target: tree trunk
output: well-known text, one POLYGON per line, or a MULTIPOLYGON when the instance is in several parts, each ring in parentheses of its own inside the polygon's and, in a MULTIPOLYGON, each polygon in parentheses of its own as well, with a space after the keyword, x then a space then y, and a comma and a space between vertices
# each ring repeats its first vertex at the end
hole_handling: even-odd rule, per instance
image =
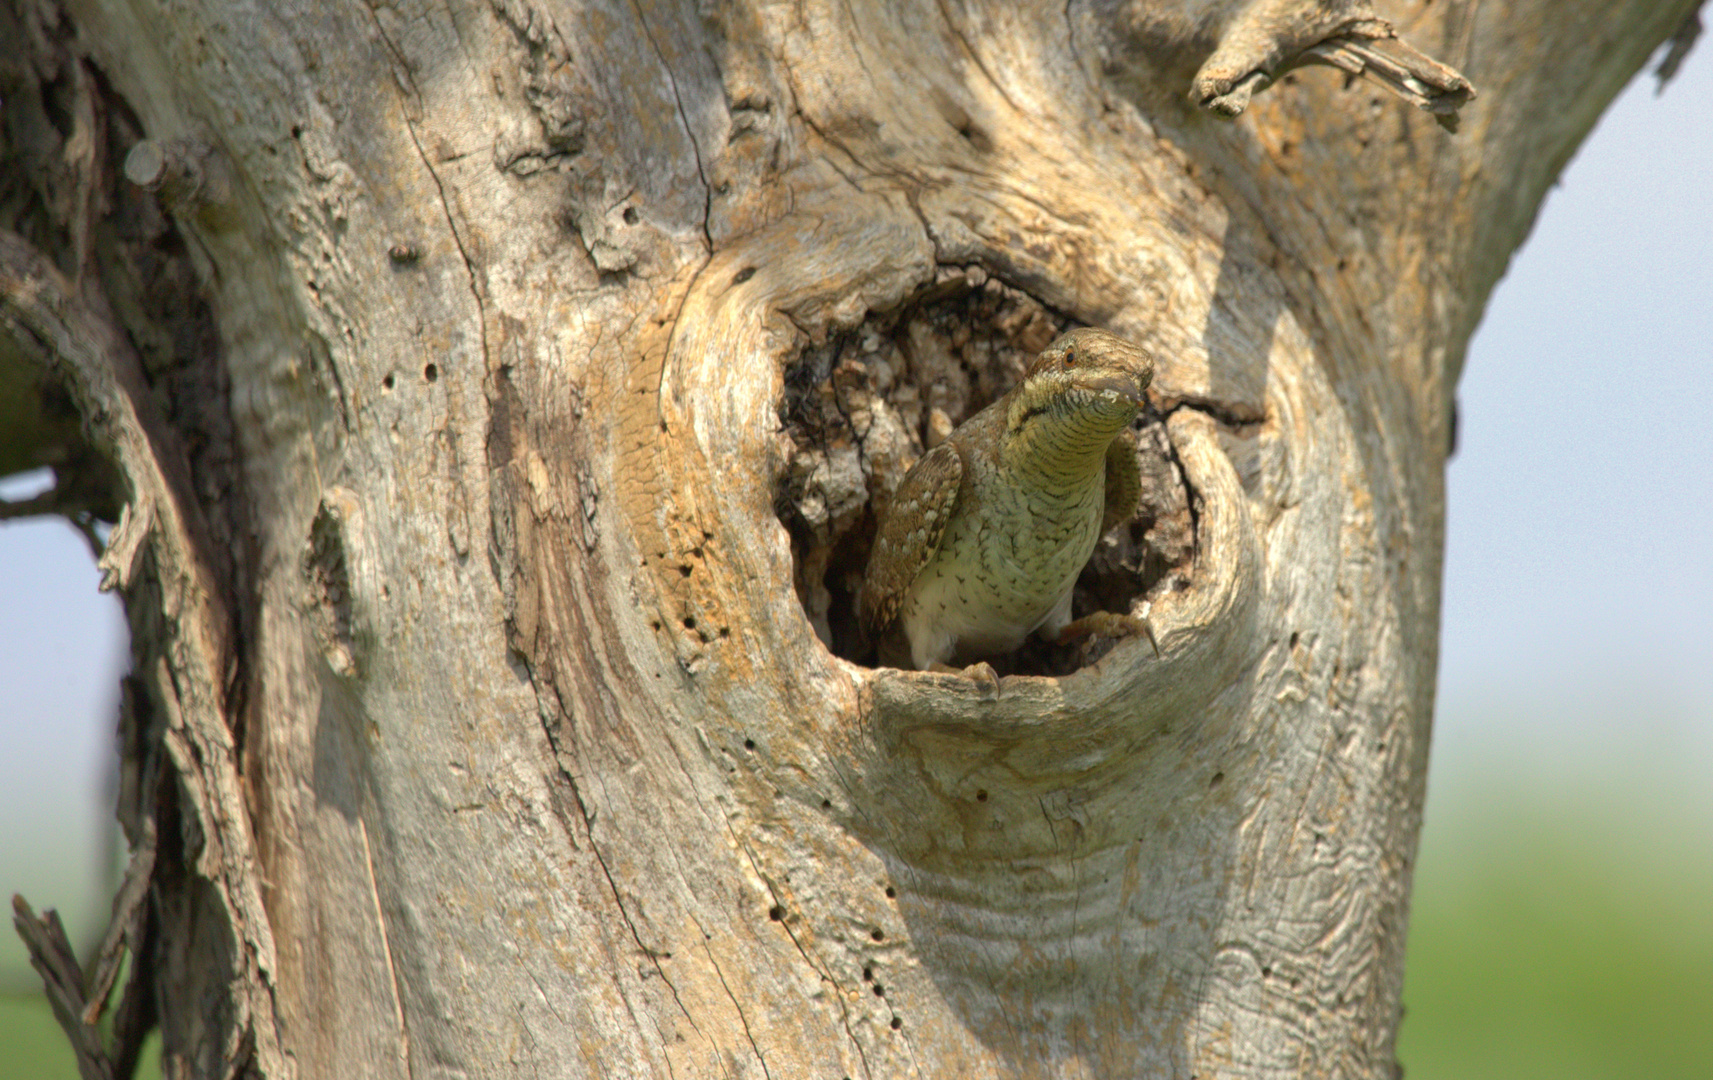
POLYGON ((25 907, 19 914, 90 1076, 127 1074, 142 1032, 159 1021, 167 1077, 1390 1076, 1432 710, 1451 398, 1469 333, 1547 188, 1602 108, 1696 2, 1386 3, 1398 40, 1358 0, 941 0, 936 4, 489 0, 331 5, 249 0, 10 0, 0 10, 8 155, 0 191, 0 401, 69 401, 4 462, 58 461, 57 510, 90 521, 123 504, 102 560, 133 625, 120 812, 135 852, 108 942, 85 973, 25 907), (876 667, 853 612, 874 521, 909 460, 1000 391, 1057 329, 1100 324, 1149 347, 1159 366, 1140 436, 1145 505, 1084 573, 1077 608, 1146 611, 1157 636, 1095 651, 1026 649, 999 683, 876 667), (92 1029, 126 950, 137 959, 109 1041, 92 1029))

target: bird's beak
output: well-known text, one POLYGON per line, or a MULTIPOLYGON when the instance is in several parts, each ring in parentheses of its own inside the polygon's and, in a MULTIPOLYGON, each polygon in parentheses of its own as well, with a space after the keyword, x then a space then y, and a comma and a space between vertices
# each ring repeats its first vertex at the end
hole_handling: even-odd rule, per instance
POLYGON ((1110 391, 1126 398, 1137 408, 1144 407, 1143 383, 1139 378, 1132 376, 1106 376, 1091 381, 1087 386, 1097 391, 1110 391))

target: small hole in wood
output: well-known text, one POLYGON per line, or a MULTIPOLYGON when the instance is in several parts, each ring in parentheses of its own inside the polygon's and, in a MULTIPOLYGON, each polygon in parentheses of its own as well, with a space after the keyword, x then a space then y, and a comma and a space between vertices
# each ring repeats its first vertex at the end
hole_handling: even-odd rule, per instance
POLYGON ((989 793, 984 789, 978 789, 975 795, 976 801, 981 802, 987 801, 989 797, 989 793))
POLYGON ((903 1024, 902 1019, 896 1016, 892 1018, 890 1025, 893 1031, 900 1030, 903 1024))
POLYGON ((437 381, 439 373, 436 365, 432 363, 426 365, 423 371, 424 378, 431 383, 437 381))
POLYGON ((392 390, 395 385, 395 377, 391 372, 383 377, 382 384, 384 389, 388 391, 392 390))
POLYGON ((1217 788, 1223 781, 1225 777, 1223 771, 1217 771, 1210 780, 1210 788, 1217 788))
POLYGON ((885 894, 888 899, 896 898, 896 892, 895 888, 891 886, 887 886, 885 889, 885 894))
POLYGON ((871 981, 874 979, 872 968, 865 967, 863 970, 862 977, 864 981, 871 981))
POLYGON ((740 285, 746 282, 752 278, 756 272, 756 268, 752 267, 746 267, 735 274, 732 280, 733 285, 740 285))
POLYGON ((626 207, 622 214, 624 222, 629 225, 636 225, 641 217, 635 207, 626 207))
POLYGON ((756 745, 753 739, 746 738, 743 744, 745 749, 751 751, 755 749, 756 745))
POLYGON ((885 936, 883 930, 876 928, 871 931, 871 938, 877 942, 883 941, 885 936))
POLYGON ((783 910, 781 906, 775 905, 769 909, 769 919, 776 922, 783 920, 783 910))

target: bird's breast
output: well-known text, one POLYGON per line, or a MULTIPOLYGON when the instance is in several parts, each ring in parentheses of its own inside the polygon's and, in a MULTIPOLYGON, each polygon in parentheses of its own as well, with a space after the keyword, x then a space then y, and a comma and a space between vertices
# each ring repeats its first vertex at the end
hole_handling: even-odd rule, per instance
POLYGON ((997 484, 974 484, 970 501, 948 526, 937 553, 914 581, 903 612, 906 632, 917 653, 942 661, 958 656, 996 655, 1014 649, 1043 623, 1069 592, 1097 542, 1104 508, 1104 479, 1098 475, 1092 483, 1069 485, 1056 491, 997 484))

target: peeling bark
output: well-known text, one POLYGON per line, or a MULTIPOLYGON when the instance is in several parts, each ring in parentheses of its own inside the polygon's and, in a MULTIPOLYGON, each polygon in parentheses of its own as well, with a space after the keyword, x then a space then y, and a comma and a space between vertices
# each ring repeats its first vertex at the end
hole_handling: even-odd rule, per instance
POLYGON ((167 1076, 1390 1076, 1432 707, 1451 390, 1479 311, 1552 180, 1603 106, 1696 6, 1184 0, 759 5, 503 0, 335 7, 243 0, 12 0, 0 13, 25 46, 2 60, 9 157, 0 207, 0 399, 61 392, 81 421, 24 438, 9 463, 75 443, 109 464, 74 505, 93 517, 123 506, 102 560, 134 628, 120 813, 135 856, 93 970, 66 970, 41 923, 20 909, 91 1075, 128 1075, 142 1031, 159 1018, 167 1076), (850 615, 875 517, 911 460, 1015 378, 1021 360, 1069 324, 1103 325, 1150 348, 1159 362, 1139 436, 1143 506, 1084 573, 1077 610, 1147 613, 1158 640, 1018 655, 996 683, 879 668, 850 615), (123 953, 136 958, 112 1044, 93 1035, 123 953))

